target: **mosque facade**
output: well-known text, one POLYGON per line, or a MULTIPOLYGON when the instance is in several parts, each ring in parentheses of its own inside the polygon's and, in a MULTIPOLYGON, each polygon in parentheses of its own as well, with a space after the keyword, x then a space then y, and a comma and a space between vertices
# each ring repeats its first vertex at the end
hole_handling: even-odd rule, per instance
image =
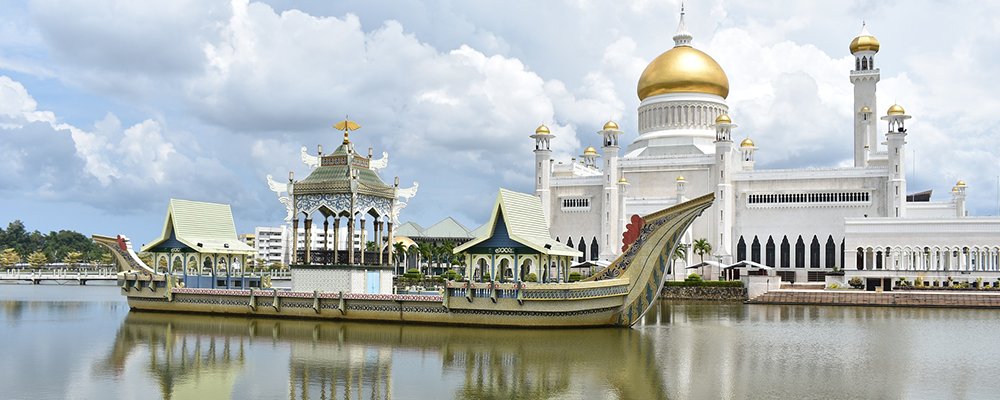
POLYGON ((580 260, 612 260, 621 252, 623 232, 632 215, 644 215, 713 191, 716 203, 698 219, 684 238, 687 245, 704 238, 711 246, 712 252, 698 256, 689 245, 683 261, 690 265, 703 260, 725 265, 745 261, 772 267, 784 281, 821 281, 834 270, 865 277, 942 277, 963 273, 995 280, 1000 276, 1000 218, 968 216, 965 208, 966 184, 958 180, 946 201, 931 201, 928 192, 907 192, 906 167, 907 121, 912 117, 897 103, 881 114, 876 109, 876 90, 881 74, 875 63, 880 43, 865 27, 849 46, 856 63, 848 76, 854 87, 853 166, 800 169, 755 169, 756 144, 750 137, 741 137, 737 128, 738 115, 731 115, 726 101, 730 85, 723 68, 710 56, 692 46, 682 12, 673 47, 660 55, 647 66, 638 80, 638 136, 632 143, 619 144, 622 132, 614 121, 608 121, 598 133, 601 149, 589 147, 570 162, 553 160, 549 144, 558 139, 544 124, 535 130, 535 194, 540 197, 553 237, 585 254, 580 260))

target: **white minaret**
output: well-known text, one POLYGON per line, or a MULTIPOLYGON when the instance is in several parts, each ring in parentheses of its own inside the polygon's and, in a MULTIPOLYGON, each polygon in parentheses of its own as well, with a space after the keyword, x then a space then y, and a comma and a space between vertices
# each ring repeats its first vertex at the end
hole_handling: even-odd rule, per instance
POLYGON ((534 150, 536 163, 535 176, 535 195, 540 197, 544 214, 547 221, 551 221, 551 193, 550 188, 551 166, 551 161, 550 139, 555 137, 551 133, 548 127, 543 124, 538 127, 531 138, 535 139, 536 145, 534 150))
POLYGON ((720 256, 726 263, 732 248, 732 231, 734 216, 735 199, 733 195, 732 180, 732 174, 735 170, 733 157, 735 153, 731 136, 732 130, 736 126, 727 114, 721 114, 715 119, 716 139, 716 165, 718 172, 713 178, 716 182, 716 214, 711 217, 716 220, 715 239, 710 241, 713 245, 715 255, 720 256))
POLYGON ((959 180, 953 188, 952 190, 953 200, 955 204, 956 208, 956 217, 961 218, 966 217, 966 191, 967 185, 963 180, 959 180))
POLYGON ((755 162, 754 158, 757 148, 752 140, 748 137, 741 141, 740 148, 742 167, 743 171, 750 171, 754 170, 755 162))
POLYGON ((598 133, 602 136, 602 149, 604 153, 604 197, 601 202, 603 210, 600 217, 602 230, 601 258, 605 260, 612 260, 620 251, 621 238, 624 227, 618 217, 623 214, 623 201, 619 195, 620 186, 619 153, 618 137, 622 132, 619 128, 618 124, 609 120, 598 133))
POLYGON ((867 27, 863 24, 861 33, 853 39, 850 45, 850 50, 855 58, 855 67, 850 74, 850 79, 854 87, 854 106, 855 118, 854 141, 854 151, 855 167, 862 167, 867 166, 869 158, 877 151, 877 129, 876 122, 872 116, 870 110, 876 108, 876 87, 880 77, 879 69, 875 68, 874 56, 879 50, 880 45, 877 39, 867 31, 867 27))
POLYGON ((906 132, 904 121, 911 118, 900 105, 895 104, 888 109, 887 115, 881 118, 888 121, 888 131, 886 135, 888 147, 889 174, 887 211, 890 217, 904 218, 906 214, 906 194, 905 159, 905 142, 906 132))

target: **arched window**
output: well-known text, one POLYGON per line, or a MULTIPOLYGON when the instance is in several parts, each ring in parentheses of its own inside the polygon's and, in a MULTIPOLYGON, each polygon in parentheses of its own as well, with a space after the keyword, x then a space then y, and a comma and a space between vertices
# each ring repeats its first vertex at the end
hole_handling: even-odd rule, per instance
POLYGON ((863 270, 865 262, 864 257, 864 249, 860 248, 857 248, 857 258, 856 256, 857 268, 859 270, 863 270))
POLYGON ((875 253, 875 269, 879 270, 883 269, 883 252, 880 250, 875 253))
POLYGON ((596 237, 594 237, 590 246, 591 248, 591 260, 595 261, 599 259, 599 250, 598 243, 596 239, 596 237))
POLYGON ((559 237, 558 236, 554 239, 558 242, 561 243, 561 241, 559 237))
POLYGON ((869 57, 869 68, 871 69, 875 69, 874 62, 874 57, 869 57))
POLYGON ((772 267, 776 266, 775 261, 775 244, 773 239, 770 235, 765 246, 765 265, 772 267))
POLYGON ((810 245, 810 268, 821 268, 821 261, 820 244, 816 235, 814 235, 810 245))
POLYGON ((864 70, 868 70, 868 61, 866 57, 862 57, 861 66, 863 67, 860 69, 864 70))
POLYGON ((746 244, 742 235, 741 235, 737 245, 737 260, 735 261, 742 261, 746 260, 746 244))
POLYGON ((581 253, 581 257, 578 257, 578 262, 582 262, 586 261, 587 248, 586 247, 585 240, 581 237, 579 241, 578 249, 581 253))
POLYGON ((756 263, 760 263, 761 259, 761 246, 757 236, 755 236, 753 241, 751 245, 751 260, 756 263))
POLYGON ((836 268, 836 245, 832 238, 832 235, 829 235, 825 245, 825 268, 836 268))
POLYGON ((797 239, 795 246, 795 268, 805 268, 805 245, 801 235, 797 239))
POLYGON ((790 244, 788 240, 787 236, 784 236, 781 243, 780 248, 780 262, 779 266, 782 268, 791 268, 790 255, 790 244))
POLYGON ((566 245, 571 248, 574 248, 574 245, 572 241, 572 237, 568 238, 566 245))
POLYGON ((842 241, 840 247, 840 263, 842 269, 843 267, 844 269, 846 260, 845 255, 845 243, 846 239, 842 239, 842 241))
POLYGON ((860 65, 860 58, 856 58, 856 70, 860 70, 861 69, 860 65))

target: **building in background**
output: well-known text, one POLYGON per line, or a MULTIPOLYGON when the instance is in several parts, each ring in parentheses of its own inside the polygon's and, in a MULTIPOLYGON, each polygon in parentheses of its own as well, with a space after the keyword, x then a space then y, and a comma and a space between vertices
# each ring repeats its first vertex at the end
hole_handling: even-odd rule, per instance
MULTIPOLYGON (((291 229, 286 225, 276 227, 256 227, 254 234, 245 234, 255 237, 256 260, 262 260, 265 266, 280 263, 285 265, 289 264, 291 247, 291 229)), ((327 236, 320 226, 317 230, 314 226, 310 233, 311 239, 310 244, 312 248, 321 249, 326 245, 332 249, 335 233, 330 229, 328 243, 327 236)), ((337 236, 338 242, 337 248, 347 249, 347 228, 342 226, 337 236)), ((355 234, 352 242, 356 250, 361 250, 362 240, 368 232, 359 230, 355 234)), ((305 248, 305 232, 301 230, 298 234, 298 248, 305 248)))

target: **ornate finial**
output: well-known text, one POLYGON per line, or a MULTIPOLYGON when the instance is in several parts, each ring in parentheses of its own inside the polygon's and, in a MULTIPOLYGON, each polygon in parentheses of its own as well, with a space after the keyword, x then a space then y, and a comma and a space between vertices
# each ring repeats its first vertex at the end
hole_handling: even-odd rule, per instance
POLYGON ((675 46, 689 46, 693 38, 691 34, 687 31, 685 20, 685 12, 683 3, 682 1, 681 6, 680 18, 676 32, 672 39, 675 41, 675 46))
POLYGON ((323 152, 323 149, 321 144, 318 144, 317 147, 318 156, 322 156, 323 152))
POLYGON ((294 171, 289 171, 288 178, 290 183, 294 181, 294 171))
POLYGON ((349 120, 349 119, 346 115, 344 120, 335 124, 334 128, 338 130, 343 131, 344 137, 343 144, 349 144, 349 132, 355 130, 360 129, 360 125, 354 121, 349 120))

